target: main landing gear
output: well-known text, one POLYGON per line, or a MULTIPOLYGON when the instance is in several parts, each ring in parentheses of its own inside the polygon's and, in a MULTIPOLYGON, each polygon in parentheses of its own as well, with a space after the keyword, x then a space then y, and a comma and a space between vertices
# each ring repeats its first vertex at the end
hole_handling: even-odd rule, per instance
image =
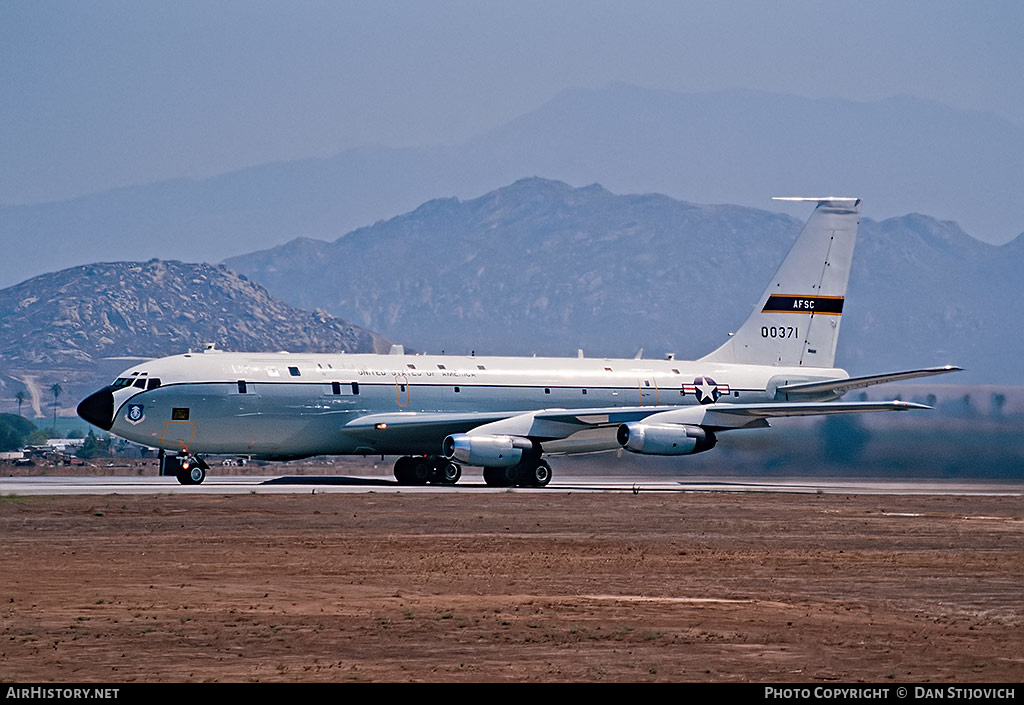
POLYGON ((456 463, 441 456, 404 456, 397 460, 394 467, 394 475, 399 484, 408 485, 424 485, 430 483, 445 485, 455 485, 461 477, 462 473, 461 467, 456 463))
MULTIPOLYGON (((455 485, 461 477, 462 471, 458 464, 441 456, 404 456, 397 460, 394 467, 394 476, 400 485, 425 485, 429 483, 444 485, 455 485)), ((538 456, 525 458, 516 465, 509 467, 484 467, 483 474, 485 483, 492 487, 545 487, 551 481, 552 473, 550 465, 538 456)))
POLYGON ((539 457, 523 458, 518 464, 510 467, 484 467, 483 474, 486 485, 494 487, 509 487, 514 486, 543 488, 550 482, 552 475, 551 467, 548 463, 539 457))

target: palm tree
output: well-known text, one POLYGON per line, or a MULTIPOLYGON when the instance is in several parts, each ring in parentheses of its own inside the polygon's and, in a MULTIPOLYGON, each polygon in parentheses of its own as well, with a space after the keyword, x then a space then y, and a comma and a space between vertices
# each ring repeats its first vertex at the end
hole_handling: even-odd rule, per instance
POLYGON ((59 383, 54 383, 50 389, 54 396, 53 428, 56 433, 56 414, 58 403, 58 397, 63 391, 59 383))
POLYGON ((21 411, 22 405, 26 397, 24 390, 19 390, 16 395, 16 399, 18 404, 18 412, 21 416, 21 411))

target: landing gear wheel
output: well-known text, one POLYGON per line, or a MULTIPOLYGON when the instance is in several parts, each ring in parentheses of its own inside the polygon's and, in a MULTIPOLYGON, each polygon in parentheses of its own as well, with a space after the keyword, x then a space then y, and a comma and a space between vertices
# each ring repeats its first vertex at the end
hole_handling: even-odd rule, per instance
POLYGON ((183 485, 197 485, 202 483, 206 477, 208 466, 201 458, 196 457, 194 458, 185 458, 181 459, 176 475, 178 482, 183 485))
POLYGON ((483 473, 485 482, 488 486, 497 487, 509 487, 515 485, 518 479, 518 475, 519 465, 508 467, 485 467, 483 473))
POLYGON ((497 474, 499 468, 484 467, 483 470, 483 479, 488 486, 499 486, 499 480, 497 474))
POLYGON ((395 461, 394 471, 394 475, 399 484, 406 485, 420 485, 425 484, 430 480, 433 473, 433 469, 427 458, 422 457, 408 456, 404 456, 395 461))
POLYGON ((424 485, 430 481, 433 475, 433 467, 427 458, 418 458, 412 458, 411 469, 411 484, 424 485))
POLYGON ((439 484, 446 485, 455 485, 461 477, 462 473, 461 467, 456 463, 446 460, 441 462, 437 470, 436 480, 439 484))
POLYGON ((545 487, 550 481, 552 476, 552 472, 549 464, 543 460, 537 460, 522 465, 519 474, 519 481, 522 486, 537 487, 545 487))
POLYGON ((395 461, 393 473, 396 480, 399 484, 409 484, 408 462, 409 458, 405 457, 400 457, 395 461))

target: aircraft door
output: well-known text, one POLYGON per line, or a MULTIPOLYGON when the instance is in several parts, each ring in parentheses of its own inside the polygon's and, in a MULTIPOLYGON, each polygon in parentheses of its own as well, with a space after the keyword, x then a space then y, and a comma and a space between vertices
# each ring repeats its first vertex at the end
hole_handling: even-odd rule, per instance
POLYGON ((161 443, 169 444, 176 448, 180 446, 182 450, 186 450, 195 437, 197 430, 195 421, 191 417, 191 407, 177 407, 172 409, 171 420, 165 421, 163 432, 160 439, 161 443))
POLYGON ((658 400, 659 392, 656 380, 653 375, 643 375, 637 379, 640 392, 640 406, 658 406, 658 400))
POLYGON ((257 415, 260 397, 253 382, 245 380, 238 380, 232 394, 229 394, 230 402, 235 408, 233 410, 236 416, 243 417, 257 415))
POLYGON ((395 375, 396 397, 398 407, 405 407, 409 406, 411 397, 410 385, 407 376, 403 375, 395 375))

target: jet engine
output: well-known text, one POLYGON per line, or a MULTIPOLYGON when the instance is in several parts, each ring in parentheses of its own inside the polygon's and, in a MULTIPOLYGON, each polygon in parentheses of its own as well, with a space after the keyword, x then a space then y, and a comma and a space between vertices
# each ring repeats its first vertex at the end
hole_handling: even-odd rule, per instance
POLYGON ((524 450, 532 449, 532 442, 525 438, 505 435, 483 435, 453 434, 444 439, 442 449, 446 458, 470 465, 489 467, 510 467, 520 463, 524 450))
POLYGON ((640 454, 659 455, 680 455, 693 454, 709 450, 715 446, 717 439, 713 433, 699 426, 661 423, 630 422, 620 425, 617 430, 616 438, 620 445, 627 450, 640 454))

